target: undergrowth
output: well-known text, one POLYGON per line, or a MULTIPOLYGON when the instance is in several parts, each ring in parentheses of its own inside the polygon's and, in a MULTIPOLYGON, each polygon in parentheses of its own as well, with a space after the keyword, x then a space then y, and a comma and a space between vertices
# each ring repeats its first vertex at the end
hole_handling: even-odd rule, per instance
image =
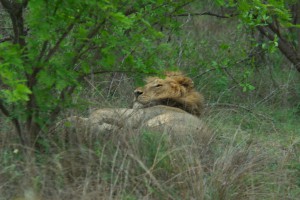
POLYGON ((211 109, 210 117, 204 119, 214 131, 211 140, 206 144, 202 144, 199 137, 193 137, 193 141, 189 140, 175 141, 166 133, 155 133, 144 130, 117 132, 99 138, 88 144, 69 144, 63 145, 63 141, 58 141, 52 137, 47 152, 36 152, 36 159, 34 165, 29 165, 23 156, 19 146, 12 144, 7 141, 1 141, 0 170, 1 175, 0 184, 0 199, 131 199, 234 199, 297 199, 300 193, 300 170, 299 161, 300 147, 299 126, 296 121, 288 118, 284 121, 285 112, 275 111, 264 112, 264 116, 269 116, 272 120, 262 118, 259 111, 250 113, 244 110, 211 109), (28 176, 30 170, 32 177, 28 176), (31 186, 27 184, 30 179, 31 186))

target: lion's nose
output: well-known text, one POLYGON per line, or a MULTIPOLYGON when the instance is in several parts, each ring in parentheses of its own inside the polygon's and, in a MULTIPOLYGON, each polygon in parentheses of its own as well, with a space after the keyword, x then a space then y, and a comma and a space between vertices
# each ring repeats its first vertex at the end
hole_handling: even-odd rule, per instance
POLYGON ((141 95, 142 93, 143 95, 143 91, 139 89, 135 89, 137 90, 134 90, 134 94, 136 98, 137 97, 141 95))

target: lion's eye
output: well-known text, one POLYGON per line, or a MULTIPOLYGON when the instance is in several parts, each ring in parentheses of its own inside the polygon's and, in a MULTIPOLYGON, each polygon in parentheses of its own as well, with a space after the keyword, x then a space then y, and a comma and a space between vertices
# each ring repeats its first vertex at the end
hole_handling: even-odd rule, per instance
POLYGON ((162 85, 163 84, 159 84, 155 85, 155 87, 161 87, 162 85))

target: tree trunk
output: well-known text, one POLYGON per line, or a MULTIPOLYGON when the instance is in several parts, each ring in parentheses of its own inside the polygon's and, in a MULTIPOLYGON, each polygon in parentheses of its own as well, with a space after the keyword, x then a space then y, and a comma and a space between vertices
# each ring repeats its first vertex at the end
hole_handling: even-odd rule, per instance
MULTIPOLYGON (((296 25, 297 23, 299 26, 300 22, 300 2, 299 2, 295 5, 294 6, 293 12, 294 18, 294 22, 292 22, 296 25)), ((300 57, 300 28, 294 28, 297 36, 296 35, 298 43, 297 44, 297 49, 296 47, 298 57, 300 57)))

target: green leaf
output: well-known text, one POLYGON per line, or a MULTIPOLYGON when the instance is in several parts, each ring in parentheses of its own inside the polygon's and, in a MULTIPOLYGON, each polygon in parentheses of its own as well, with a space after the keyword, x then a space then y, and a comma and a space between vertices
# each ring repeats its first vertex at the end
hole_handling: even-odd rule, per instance
POLYGON ((41 71, 39 74, 38 78, 39 78, 40 83, 45 85, 45 86, 49 88, 53 86, 55 84, 56 80, 48 71, 41 71))
POLYGON ((116 13, 112 13, 112 15, 111 15, 113 19, 115 24, 118 24, 118 26, 121 26, 125 28, 126 29, 130 28, 132 25, 132 20, 128 17, 123 14, 124 13, 118 12, 116 13))
POLYGON ((225 1, 223 0, 215 0, 217 4, 217 5, 222 6, 224 6, 225 5, 225 1))
POLYGON ((32 92, 27 86, 26 86, 22 84, 18 84, 16 88, 13 92, 15 99, 18 100, 28 101, 29 99, 28 95, 33 93, 32 92))
POLYGON ((224 43, 223 42, 220 46, 220 47, 222 50, 226 50, 229 49, 229 45, 224 43))
POLYGON ((243 89, 241 90, 244 92, 251 91, 255 90, 255 86, 252 85, 248 83, 240 83, 240 85, 243 89))
POLYGON ((20 102, 28 101, 29 99, 29 95, 32 94, 32 91, 26 86, 22 84, 17 84, 16 88, 12 90, 6 90, 8 89, 2 90, 1 89, 1 94, 2 98, 7 99, 5 100, 9 103, 20 102))

